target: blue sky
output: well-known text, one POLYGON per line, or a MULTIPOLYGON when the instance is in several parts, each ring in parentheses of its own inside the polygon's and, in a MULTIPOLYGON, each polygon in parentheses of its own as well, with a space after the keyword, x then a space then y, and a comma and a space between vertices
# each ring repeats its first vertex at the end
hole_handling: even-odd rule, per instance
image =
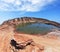
POLYGON ((27 16, 31 17, 44 18, 50 20, 55 21, 60 23, 60 1, 58 0, 0 0, 0 24, 4 21, 10 19, 21 17, 27 16))

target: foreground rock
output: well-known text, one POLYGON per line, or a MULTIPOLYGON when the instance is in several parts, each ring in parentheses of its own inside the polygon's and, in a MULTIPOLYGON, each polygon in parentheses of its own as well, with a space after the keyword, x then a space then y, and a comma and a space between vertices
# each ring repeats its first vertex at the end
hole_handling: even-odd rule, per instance
POLYGON ((5 26, 7 27, 4 27, 0 28, 0 52, 11 52, 10 48, 9 50, 10 44, 10 42, 14 33, 13 32, 13 28, 11 27, 5 26))
POLYGON ((32 39, 27 36, 21 35, 16 34, 18 33, 14 33, 14 29, 10 26, 7 25, 7 26, 4 27, 4 26, 0 28, 0 52, 34 52, 32 51, 37 52, 39 52, 43 50, 44 49, 43 46, 41 46, 37 44, 32 40, 34 39, 32 39))
MULTIPOLYGON (((4 28, 4 26, 0 28, 0 52, 60 52, 60 39, 55 39, 49 38, 46 36, 47 37, 43 36, 36 36, 28 34, 22 34, 15 32, 14 33, 14 28, 11 26, 7 26, 9 25, 5 26, 4 28)), ((56 35, 56 32, 55 33, 56 35)))
POLYGON ((45 36, 52 39, 60 39, 60 31, 56 30, 57 31, 53 31, 46 34, 45 36))

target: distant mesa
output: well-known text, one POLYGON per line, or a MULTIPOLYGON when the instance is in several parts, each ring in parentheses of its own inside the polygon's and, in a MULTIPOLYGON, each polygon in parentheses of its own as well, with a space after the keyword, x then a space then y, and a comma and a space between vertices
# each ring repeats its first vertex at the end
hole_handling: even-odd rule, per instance
POLYGON ((37 22, 46 24, 53 25, 60 28, 60 23, 59 23, 45 19, 41 18, 29 17, 20 17, 22 18, 17 18, 6 21, 3 22, 2 25, 17 25, 21 23, 28 23, 31 22, 29 23, 37 22))

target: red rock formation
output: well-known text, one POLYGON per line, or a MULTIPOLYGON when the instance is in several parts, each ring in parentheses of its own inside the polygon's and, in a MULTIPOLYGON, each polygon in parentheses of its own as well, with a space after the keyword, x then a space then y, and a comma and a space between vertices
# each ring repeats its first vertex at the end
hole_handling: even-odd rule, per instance
POLYGON ((1 25, 4 25, 9 24, 9 25, 13 24, 11 25, 16 25, 22 23, 26 23, 30 22, 30 23, 34 22, 38 22, 47 24, 56 26, 60 28, 60 23, 59 23, 45 19, 39 18, 35 18, 31 17, 33 18, 29 17, 23 17, 21 18, 17 18, 6 21, 1 25))
POLYGON ((12 27, 5 26, 7 27, 2 27, 2 29, 0 29, 0 52, 11 52, 9 48, 10 46, 10 42, 12 38, 13 34, 14 36, 13 29, 12 27))
MULTIPOLYGON (((16 32, 14 32, 14 25, 18 24, 23 21, 27 22, 25 20, 27 20, 28 22, 35 22, 36 20, 35 18, 22 18, 22 21, 18 22, 20 19, 17 20, 17 19, 11 20, 11 21, 7 21, 5 22, 0 26, 0 52, 60 52, 60 39, 58 40, 56 38, 52 37, 52 38, 43 37, 43 36, 34 36, 34 35, 29 35, 29 34, 20 34, 20 33, 16 33, 16 32), (53 40, 52 38, 54 38, 53 40), (11 24, 14 24, 14 25, 11 24), (27 19, 28 19, 28 20, 27 19), (16 21, 16 22, 15 22, 16 21), (11 25, 12 25, 12 26, 11 25)), ((37 19, 37 21, 40 21, 41 22, 40 20, 42 20, 43 23, 45 21, 47 23, 47 21, 44 20, 44 19, 37 19)), ((59 24, 54 22, 54 23, 51 24, 55 24, 55 25, 60 26, 59 24)), ((58 34, 58 33, 55 32, 55 34, 58 34)), ((59 31, 59 34, 60 34, 60 31, 59 31)), ((50 23, 50 21, 48 23, 50 23)), ((54 34, 54 33, 53 33, 54 34)))
POLYGON ((20 35, 16 33, 14 33, 14 28, 10 26, 6 25, 8 26, 2 26, 0 29, 0 52, 34 52, 32 51, 36 52, 40 52, 41 51, 41 47, 43 49, 42 47, 36 45, 39 45, 37 44, 30 38, 26 36, 20 35), (11 44, 11 42, 14 38, 15 42, 14 40, 11 44))

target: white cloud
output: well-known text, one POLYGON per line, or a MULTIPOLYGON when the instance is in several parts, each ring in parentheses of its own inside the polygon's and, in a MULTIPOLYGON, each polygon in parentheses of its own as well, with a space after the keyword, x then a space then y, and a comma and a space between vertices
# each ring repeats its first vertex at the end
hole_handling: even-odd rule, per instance
POLYGON ((29 12, 27 11, 33 12, 42 10, 44 7, 56 1, 57 0, 0 0, 0 10, 5 11, 24 11, 29 12))
POLYGON ((0 1, 8 3, 12 3, 16 0, 2 0, 0 1))
POLYGON ((21 5, 22 4, 20 0, 16 0, 15 3, 17 5, 21 5))

